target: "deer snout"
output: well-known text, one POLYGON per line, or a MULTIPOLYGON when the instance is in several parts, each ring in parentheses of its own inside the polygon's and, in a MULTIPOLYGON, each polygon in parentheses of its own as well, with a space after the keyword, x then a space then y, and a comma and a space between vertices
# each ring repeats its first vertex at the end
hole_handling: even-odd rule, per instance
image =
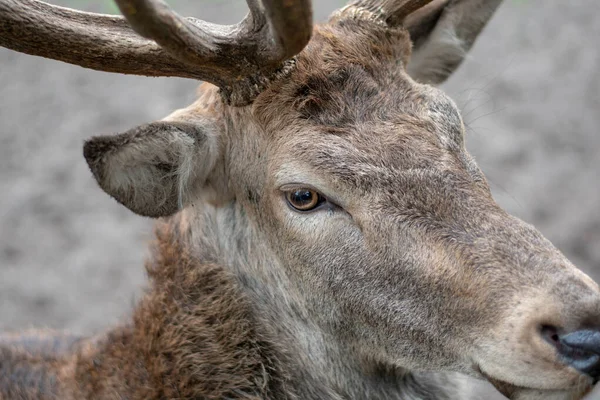
POLYGON ((514 304, 489 338, 482 339, 481 354, 476 357, 477 366, 490 381, 497 381, 519 388, 526 388, 545 391, 568 391, 587 387, 594 382, 600 381, 600 291, 595 283, 587 276, 568 263, 560 264, 556 263, 554 269, 546 268, 547 274, 537 281, 538 287, 533 290, 528 285, 528 296, 516 295, 514 304))
POLYGON ((597 382, 600 377, 600 330, 592 330, 586 329, 573 332, 566 334, 559 334, 557 329, 553 327, 544 327, 541 332, 546 341, 555 347, 562 362, 591 377, 597 382))
POLYGON ((594 383, 600 380, 600 292, 597 285, 586 275, 568 264, 563 271, 564 275, 562 279, 557 279, 544 295, 540 294, 534 307, 527 310, 529 317, 533 317, 530 324, 525 324, 533 335, 538 337, 531 341, 533 353, 530 353, 534 360, 538 360, 539 365, 543 366, 546 360, 551 363, 546 366, 562 374, 562 378, 574 374, 574 384, 587 375, 594 383), (549 366, 554 363, 554 368, 549 366))
POLYGON ((554 299, 562 310, 554 321, 557 325, 550 324, 542 326, 541 333, 546 342, 552 345, 560 356, 561 360, 574 368, 595 378, 600 377, 600 291, 598 285, 585 274, 573 268, 567 278, 559 281, 552 291, 554 295, 554 299))
POLYGON ((552 292, 554 293, 553 300, 561 311, 553 319, 554 324, 544 325, 539 326, 538 331, 544 341, 551 346, 559 363, 571 367, 577 371, 590 377, 596 382, 600 377, 600 292, 597 285, 590 280, 588 276, 579 271, 571 270, 566 279, 560 280, 552 292))

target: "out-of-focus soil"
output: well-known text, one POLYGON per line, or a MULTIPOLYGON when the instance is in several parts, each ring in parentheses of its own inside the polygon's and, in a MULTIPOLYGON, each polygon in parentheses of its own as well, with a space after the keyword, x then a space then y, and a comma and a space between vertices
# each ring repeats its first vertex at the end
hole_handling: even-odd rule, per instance
MULTIPOLYGON (((144 284, 143 260, 147 241, 151 238, 151 221, 131 214, 97 188, 81 154, 83 140, 93 135, 123 131, 141 123, 159 119, 192 101, 197 84, 191 80, 131 77, 93 71, 0 49, 0 331, 44 326, 84 333, 97 332, 126 316, 144 284)), ((600 281, 600 43, 600 2, 596 0, 551 1, 543 0, 507 0, 476 44, 467 61, 444 86, 461 107, 468 126, 467 145, 490 180, 497 201, 510 212, 535 225, 579 267, 600 281)), ((242 2, 174 0, 177 11, 219 23, 232 23, 246 14, 242 2)), ((316 16, 320 21, 343 1, 316 1, 316 16)), ((60 4, 95 11, 106 11, 106 5, 62 0, 60 4)), ((478 399, 500 398, 481 383, 478 399)))

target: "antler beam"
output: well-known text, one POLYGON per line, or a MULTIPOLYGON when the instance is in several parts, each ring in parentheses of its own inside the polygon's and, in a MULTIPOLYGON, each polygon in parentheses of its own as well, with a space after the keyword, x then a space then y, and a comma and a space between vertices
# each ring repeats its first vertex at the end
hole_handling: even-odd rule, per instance
POLYGON ((33 0, 2 0, 0 4, 0 45, 24 53, 58 60, 97 70, 149 76, 175 76, 202 79, 201 71, 186 65, 167 54, 155 43, 139 37, 128 25, 122 17, 86 13, 56 6, 33 0))
POLYGON ((54 59, 98 70, 148 76, 175 76, 205 80, 222 87, 231 85, 245 77, 275 69, 299 52, 308 43, 312 30, 312 13, 310 0, 285 1, 281 0, 248 0, 250 14, 236 26, 221 26, 178 15, 161 0, 115 0, 127 20, 120 17, 82 12, 52 5, 36 0, 0 0, 0 45, 20 52, 54 59))
POLYGON ((191 65, 203 65, 208 69, 214 71, 224 83, 229 83, 245 76, 267 69, 279 66, 282 62, 300 52, 310 39, 312 28, 312 14, 310 2, 306 0, 295 1, 265 0, 263 9, 258 1, 249 1, 250 14, 242 21, 235 26, 219 26, 195 19, 182 17, 169 8, 162 0, 116 0, 121 11, 135 31, 142 36, 153 40, 175 58, 191 65))

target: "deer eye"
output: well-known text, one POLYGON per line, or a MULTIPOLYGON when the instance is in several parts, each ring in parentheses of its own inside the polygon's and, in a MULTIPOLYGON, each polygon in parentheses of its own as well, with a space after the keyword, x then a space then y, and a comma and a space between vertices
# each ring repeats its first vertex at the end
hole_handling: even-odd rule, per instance
POLYGON ((298 211, 309 211, 313 210, 326 201, 324 197, 314 190, 305 188, 299 188, 301 189, 296 189, 285 192, 286 199, 291 207, 298 211))

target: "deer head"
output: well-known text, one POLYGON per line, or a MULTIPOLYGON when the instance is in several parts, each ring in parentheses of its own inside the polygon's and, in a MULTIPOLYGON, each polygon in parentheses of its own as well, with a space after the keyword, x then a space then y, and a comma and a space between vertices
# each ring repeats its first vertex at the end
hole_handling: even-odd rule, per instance
POLYGON ((353 385, 356 376, 374 376, 376 371, 453 371, 487 379, 512 399, 579 398, 600 376, 600 292, 597 284, 577 269, 533 227, 504 212, 494 201, 484 176, 465 148, 463 120, 455 103, 436 87, 457 67, 500 1, 487 0, 357 0, 333 15, 327 23, 313 29, 308 1, 248 0, 250 14, 239 25, 223 27, 179 16, 158 0, 116 0, 126 19, 72 11, 32 0, 3 0, 0 4, 0 46, 106 71, 158 76, 176 76, 206 80, 195 103, 161 120, 118 135, 90 138, 83 153, 100 188, 135 213, 153 218, 171 216, 199 257, 211 257, 229 266, 282 337, 312 360, 303 360, 334 387, 345 387, 354 398, 361 398, 359 385, 353 385))

